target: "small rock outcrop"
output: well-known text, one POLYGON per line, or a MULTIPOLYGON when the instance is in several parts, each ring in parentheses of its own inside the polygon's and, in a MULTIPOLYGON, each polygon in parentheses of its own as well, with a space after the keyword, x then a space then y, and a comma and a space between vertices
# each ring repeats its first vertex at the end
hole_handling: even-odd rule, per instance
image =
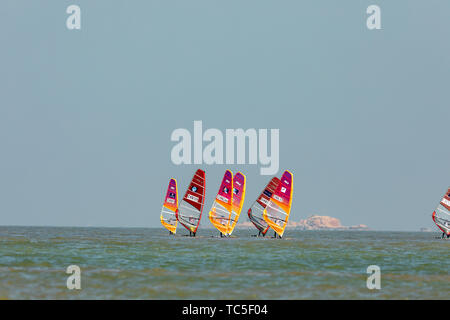
MULTIPOLYGON (((343 226, 338 218, 327 216, 311 215, 306 219, 302 219, 298 222, 289 220, 288 223, 287 228, 295 228, 303 230, 369 230, 368 226, 363 224, 352 226, 343 226)), ((237 225, 240 227, 250 227, 254 225, 250 222, 243 222, 237 225)))

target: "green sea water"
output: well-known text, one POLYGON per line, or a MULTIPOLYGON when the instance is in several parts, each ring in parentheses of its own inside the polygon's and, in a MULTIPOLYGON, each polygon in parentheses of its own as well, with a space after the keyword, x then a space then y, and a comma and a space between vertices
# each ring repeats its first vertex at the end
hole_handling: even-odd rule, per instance
POLYGON ((187 233, 180 228, 177 236, 171 236, 161 228, 75 228, 53 227, 0 227, 0 299, 450 299, 450 241, 438 239, 440 233, 353 231, 297 231, 288 229, 283 239, 260 238, 250 237, 256 232, 250 229, 236 230, 232 238, 218 238, 217 233, 209 229, 200 229, 197 238, 182 236, 187 233), (68 290, 66 284, 67 278, 66 269, 69 265, 78 265, 81 269, 81 290, 68 290), (381 290, 369 290, 366 286, 368 265, 378 265, 381 269, 381 290))

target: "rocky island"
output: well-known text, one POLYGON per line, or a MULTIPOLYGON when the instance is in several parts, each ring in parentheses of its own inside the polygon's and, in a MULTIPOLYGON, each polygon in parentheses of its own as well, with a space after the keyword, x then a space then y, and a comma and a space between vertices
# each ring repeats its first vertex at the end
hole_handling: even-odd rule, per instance
MULTIPOLYGON (((339 219, 333 217, 327 216, 312 215, 305 219, 301 219, 299 222, 293 221, 288 221, 287 228, 294 228, 302 230, 369 230, 368 226, 363 224, 356 225, 352 226, 343 226, 339 219)), ((248 221, 244 222, 238 223, 237 227, 253 227, 252 223, 248 221)))
POLYGON ((332 229, 337 230, 368 230, 367 225, 361 224, 353 226, 343 226, 338 218, 327 216, 312 215, 306 219, 302 219, 298 222, 292 221, 288 221, 287 227, 303 229, 304 230, 328 230, 332 229))

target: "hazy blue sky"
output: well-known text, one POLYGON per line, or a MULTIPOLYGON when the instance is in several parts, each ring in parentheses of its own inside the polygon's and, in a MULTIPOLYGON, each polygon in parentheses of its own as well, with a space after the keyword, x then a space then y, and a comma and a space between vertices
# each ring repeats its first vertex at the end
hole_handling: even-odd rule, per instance
MULTIPOLYGON (((170 159, 170 135, 175 128, 193 129, 193 120, 202 120, 204 128, 280 128, 280 176, 284 169, 292 170, 295 179, 294 198, 291 219, 296 220, 315 214, 336 216, 346 225, 364 223, 377 230, 417 230, 421 227, 432 227, 431 214, 450 182, 448 137, 450 114, 450 1, 337 1, 333 0, 289 1, 259 0, 97 1, 39 1, 3 0, 0 7, 0 225, 137 226, 159 226, 159 214, 169 177, 176 177, 182 194, 197 167, 193 165, 175 166, 170 159), (369 31, 366 26, 366 9, 371 3, 381 6, 382 30, 369 31), (70 31, 66 27, 66 9, 71 3, 81 6, 81 30, 70 31)), ((259 166, 252 165, 204 166, 207 176, 207 199, 202 225, 209 224, 206 217, 226 168, 244 171, 248 182, 245 212, 271 177, 259 175, 259 166)))

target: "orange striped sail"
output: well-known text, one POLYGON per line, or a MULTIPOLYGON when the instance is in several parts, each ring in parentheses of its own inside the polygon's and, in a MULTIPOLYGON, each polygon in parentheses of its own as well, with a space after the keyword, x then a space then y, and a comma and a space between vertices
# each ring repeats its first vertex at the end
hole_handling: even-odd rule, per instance
POLYGON ((223 235, 227 235, 229 222, 231 217, 233 192, 232 190, 233 182, 233 175, 230 170, 226 170, 219 190, 215 200, 209 213, 209 217, 210 221, 223 235))
POLYGON ((283 236, 288 220, 290 213, 292 200, 293 188, 293 176, 291 172, 285 171, 282 176, 279 184, 276 190, 270 199, 268 204, 263 213, 263 217, 269 226, 271 228, 281 237, 283 236))
POLYGON ((232 206, 232 210, 230 219, 227 230, 227 235, 231 235, 238 221, 243 205, 245 197, 246 185, 246 176, 240 172, 239 172, 234 175, 233 180, 233 185, 232 206))
POLYGON ((176 179, 170 179, 164 202, 162 208, 160 218, 162 225, 166 228, 172 233, 175 234, 176 232, 177 224, 176 213, 178 206, 178 200, 177 183, 176 179))

